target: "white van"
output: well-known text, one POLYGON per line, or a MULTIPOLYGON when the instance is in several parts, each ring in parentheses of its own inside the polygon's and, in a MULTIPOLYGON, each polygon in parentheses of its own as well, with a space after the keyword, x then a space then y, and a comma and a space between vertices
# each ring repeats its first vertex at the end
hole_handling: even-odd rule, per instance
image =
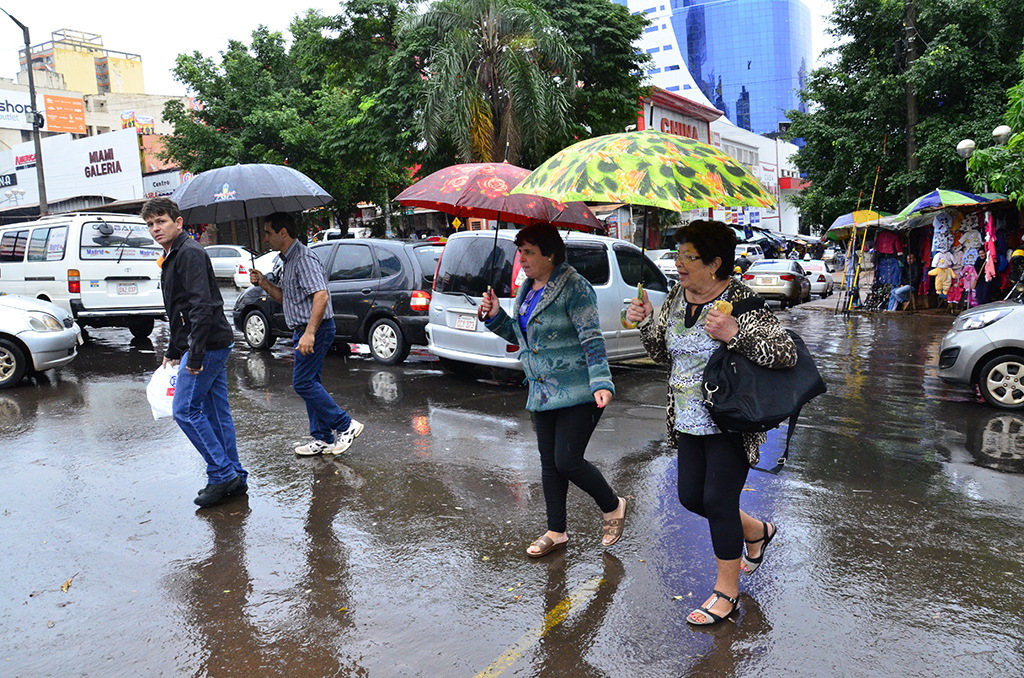
POLYGON ((163 253, 162 247, 153 240, 144 221, 139 216, 102 213, 75 213, 51 216, 32 222, 0 226, 0 291, 49 301, 69 311, 80 325, 99 327, 127 327, 135 337, 149 336, 156 320, 165 316, 157 260, 163 253))
POLYGON ((765 255, 764 252, 760 246, 755 244, 740 243, 736 247, 735 252, 735 256, 737 259, 744 255, 748 261, 753 262, 765 259, 765 255))
MULTIPOLYGON (((447 239, 435 276, 427 326, 428 350, 439 357, 443 366, 454 372, 462 372, 472 365, 522 371, 518 346, 509 344, 478 321, 476 312, 484 291, 492 279, 502 307, 510 313, 515 294, 525 281, 514 240, 517 230, 489 231, 459 232, 447 239)), ((596 293, 600 320, 609 360, 623 360, 646 356, 637 330, 622 327, 621 313, 635 296, 642 266, 644 285, 657 312, 667 295, 671 283, 652 261, 642 255, 639 248, 626 241, 572 231, 561 231, 566 247, 566 261, 592 284, 596 293)))

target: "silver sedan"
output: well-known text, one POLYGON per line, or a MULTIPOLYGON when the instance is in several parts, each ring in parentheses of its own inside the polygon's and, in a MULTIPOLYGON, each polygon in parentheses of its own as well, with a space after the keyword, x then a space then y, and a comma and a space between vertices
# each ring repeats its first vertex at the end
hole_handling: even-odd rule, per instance
POLYGON ((753 263, 742 277, 743 282, 765 299, 779 301, 782 308, 810 300, 810 283, 804 270, 797 261, 784 259, 763 259, 753 263))
POLYGON ((82 341, 80 329, 67 311, 49 302, 16 295, 0 295, 0 389, 13 387, 27 374, 59 368, 73 360, 82 341))
POLYGON ((942 340, 940 347, 938 376, 947 383, 976 385, 987 402, 995 407, 1016 410, 1024 410, 1024 305, 1018 301, 1000 301, 976 307, 962 313, 942 340))

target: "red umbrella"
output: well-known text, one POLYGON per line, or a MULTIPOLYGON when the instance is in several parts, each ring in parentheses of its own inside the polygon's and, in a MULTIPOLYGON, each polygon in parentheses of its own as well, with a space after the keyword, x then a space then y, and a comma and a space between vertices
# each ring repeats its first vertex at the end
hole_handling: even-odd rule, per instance
POLYGON ((562 203, 552 199, 520 194, 509 195, 509 191, 530 174, 529 170, 506 163, 469 163, 450 166, 433 173, 404 190, 394 200, 400 204, 437 210, 462 218, 468 217, 498 220, 524 225, 539 223, 550 223, 560 227, 581 230, 605 230, 603 225, 582 202, 562 203))

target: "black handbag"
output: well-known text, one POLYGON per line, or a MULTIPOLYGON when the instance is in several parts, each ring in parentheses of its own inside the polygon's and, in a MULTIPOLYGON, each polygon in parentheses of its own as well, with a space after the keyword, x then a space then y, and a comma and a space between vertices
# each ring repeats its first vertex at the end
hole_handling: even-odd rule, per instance
MULTIPOLYGON (((723 432, 738 433, 766 432, 779 426, 785 421, 789 422, 785 450, 772 469, 752 468, 756 470, 777 474, 787 461, 790 444, 801 409, 809 400, 828 391, 803 340, 794 331, 786 330, 795 342, 798 358, 793 368, 772 369, 761 366, 723 345, 713 353, 704 371, 702 389, 706 406, 713 421, 723 432)), ((765 306, 764 300, 758 297, 735 301, 733 312, 734 316, 765 306)))

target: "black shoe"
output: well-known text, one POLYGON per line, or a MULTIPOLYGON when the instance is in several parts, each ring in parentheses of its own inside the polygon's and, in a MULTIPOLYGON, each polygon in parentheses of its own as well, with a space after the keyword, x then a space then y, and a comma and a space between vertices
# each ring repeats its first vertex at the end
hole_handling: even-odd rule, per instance
MULTIPOLYGON (((231 491, 224 496, 228 497, 234 497, 246 495, 248 490, 247 483, 243 483, 236 489, 231 491)), ((214 485, 209 483, 207 486, 200 490, 197 494, 197 496, 209 492, 214 485)))
POLYGON ((233 493, 238 492, 244 485, 239 475, 236 475, 230 480, 223 483, 213 484, 208 484, 200 494, 195 498, 194 503, 202 508, 214 506, 233 496, 233 493))

